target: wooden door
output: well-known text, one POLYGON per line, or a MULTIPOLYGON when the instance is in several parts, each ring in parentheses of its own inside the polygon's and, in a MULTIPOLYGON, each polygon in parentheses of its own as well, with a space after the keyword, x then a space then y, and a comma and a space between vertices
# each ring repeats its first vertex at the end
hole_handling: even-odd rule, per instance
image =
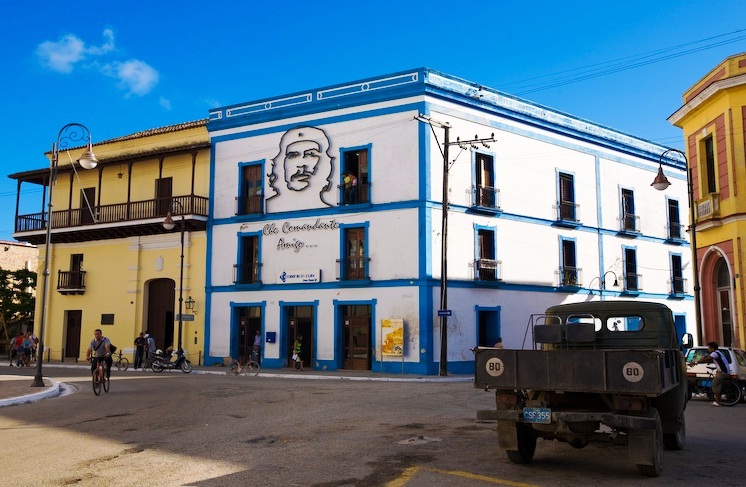
POLYGON ((80 357, 80 350, 82 326, 82 310, 68 310, 66 313, 67 317, 65 327, 65 345, 64 356, 67 357, 76 359, 80 357))

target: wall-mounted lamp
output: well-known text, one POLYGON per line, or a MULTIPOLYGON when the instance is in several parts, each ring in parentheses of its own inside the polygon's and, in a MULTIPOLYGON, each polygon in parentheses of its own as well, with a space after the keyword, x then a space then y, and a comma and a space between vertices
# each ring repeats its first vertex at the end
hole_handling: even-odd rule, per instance
POLYGON ((184 303, 187 310, 192 310, 194 309, 195 301, 190 295, 185 301, 184 303))

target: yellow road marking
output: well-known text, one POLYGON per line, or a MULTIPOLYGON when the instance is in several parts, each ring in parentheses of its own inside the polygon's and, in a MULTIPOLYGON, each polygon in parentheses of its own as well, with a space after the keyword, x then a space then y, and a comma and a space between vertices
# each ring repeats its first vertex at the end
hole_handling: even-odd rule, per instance
POLYGON ((485 482, 498 485, 504 485, 514 487, 537 487, 536 484, 531 484, 522 482, 518 482, 482 475, 461 471, 450 471, 441 469, 426 467, 409 467, 404 471, 400 477, 386 484, 386 487, 403 487, 421 470, 449 476, 461 477, 485 482))

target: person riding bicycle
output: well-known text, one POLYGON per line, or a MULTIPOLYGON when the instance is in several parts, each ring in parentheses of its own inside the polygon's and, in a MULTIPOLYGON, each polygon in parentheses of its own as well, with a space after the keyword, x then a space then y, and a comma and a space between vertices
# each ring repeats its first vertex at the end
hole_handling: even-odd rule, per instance
POLYGON ((708 350, 709 354, 694 362, 695 365, 702 363, 714 363, 717 369, 714 377, 711 386, 715 401, 711 404, 714 406, 721 406, 721 398, 720 394, 722 389, 723 379, 729 377, 729 370, 727 365, 725 356, 719 351, 717 342, 708 342, 708 350))
POLYGON ((91 361, 91 373, 95 372, 99 362, 104 361, 106 365, 106 377, 110 378, 111 373, 112 361, 110 348, 111 344, 109 339, 103 336, 101 329, 94 329, 94 338, 90 343, 90 345, 87 351, 86 359, 91 361), (93 358, 96 360, 91 360, 93 358))

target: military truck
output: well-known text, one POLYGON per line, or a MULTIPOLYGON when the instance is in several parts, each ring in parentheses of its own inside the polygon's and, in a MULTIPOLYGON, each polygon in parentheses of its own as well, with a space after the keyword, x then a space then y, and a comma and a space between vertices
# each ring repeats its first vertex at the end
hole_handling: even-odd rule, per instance
POLYGON ((685 409, 687 402, 687 383, 686 364, 676 335, 672 311, 664 304, 624 300, 566 304, 551 307, 543 314, 531 315, 525 336, 530 332, 534 342, 531 349, 516 350, 475 347, 475 387, 495 391, 496 409, 478 412, 479 419, 497 419, 497 442, 513 463, 532 463, 538 439, 562 441, 581 449, 591 442, 601 441, 627 447, 629 459, 644 476, 660 476, 664 448, 678 451, 685 446, 685 409))

